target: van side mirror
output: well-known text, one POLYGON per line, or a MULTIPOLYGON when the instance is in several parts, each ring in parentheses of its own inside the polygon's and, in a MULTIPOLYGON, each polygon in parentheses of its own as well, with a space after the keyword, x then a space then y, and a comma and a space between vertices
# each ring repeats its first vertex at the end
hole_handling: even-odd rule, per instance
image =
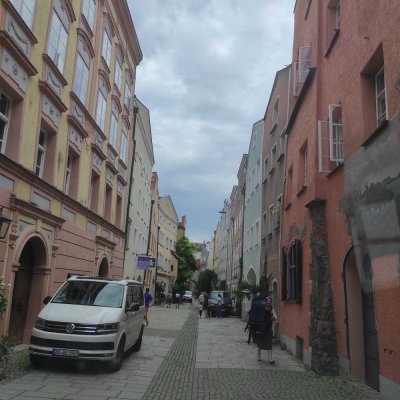
POLYGON ((139 311, 140 308, 139 303, 132 303, 128 308, 127 306, 126 311, 135 312, 135 311, 139 311))
POLYGON ((50 296, 46 296, 43 300, 43 304, 48 304, 50 301, 52 297, 50 296))

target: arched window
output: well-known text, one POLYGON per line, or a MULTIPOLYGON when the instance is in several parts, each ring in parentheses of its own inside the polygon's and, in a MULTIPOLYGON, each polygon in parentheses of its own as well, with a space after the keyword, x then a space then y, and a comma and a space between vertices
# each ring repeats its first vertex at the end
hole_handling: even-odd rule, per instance
POLYGON ((301 304, 302 273, 302 262, 301 245, 300 241, 296 239, 291 245, 288 250, 286 262, 287 284, 286 288, 287 292, 286 296, 287 300, 291 300, 301 304))

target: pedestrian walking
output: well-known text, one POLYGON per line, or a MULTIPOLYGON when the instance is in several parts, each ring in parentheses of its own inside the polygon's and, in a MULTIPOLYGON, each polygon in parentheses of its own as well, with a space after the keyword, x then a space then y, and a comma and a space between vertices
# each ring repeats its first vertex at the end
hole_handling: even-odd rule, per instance
POLYGON ((169 291, 166 296, 166 300, 167 308, 170 308, 172 303, 172 295, 171 291, 169 291))
POLYGON ((209 310, 209 302, 208 295, 206 294, 204 294, 203 306, 203 310, 205 315, 205 318, 209 318, 210 317, 209 310))
POLYGON ((272 297, 265 298, 259 295, 252 303, 250 312, 250 316, 252 323, 252 332, 253 340, 258 347, 257 358, 260 362, 261 358, 261 350, 267 350, 268 360, 271 365, 276 364, 272 357, 272 323, 275 317, 272 305, 272 297))
POLYGON ((148 320, 148 313, 150 306, 150 304, 153 299, 149 291, 151 289, 147 288, 146 289, 144 297, 145 304, 144 313, 144 320, 146 321, 146 325, 147 327, 149 323, 148 320))
POLYGON ((178 308, 179 308, 180 304, 180 293, 178 292, 176 292, 175 297, 175 307, 178 308))
POLYGON ((198 298, 198 300, 199 304, 200 304, 202 305, 204 301, 204 292, 201 292, 198 298))
POLYGON ((216 314, 217 318, 221 318, 221 312, 223 300, 221 294, 218 294, 216 306, 216 314))

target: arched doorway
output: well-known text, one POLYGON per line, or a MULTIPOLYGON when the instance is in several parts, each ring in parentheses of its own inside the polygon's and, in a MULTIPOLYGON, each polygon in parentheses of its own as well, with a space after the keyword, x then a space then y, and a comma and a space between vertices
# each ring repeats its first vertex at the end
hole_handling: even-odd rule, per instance
POLYGON ((44 282, 45 273, 40 273, 39 268, 46 266, 47 262, 46 248, 41 238, 37 237, 33 237, 27 241, 22 250, 19 259, 19 264, 18 269, 15 273, 13 292, 11 303, 11 311, 8 335, 13 343, 17 344, 28 341, 36 317, 41 308, 42 294, 42 290, 44 282))
POLYGON ((347 344, 350 363, 350 372, 352 377, 362 380, 374 389, 379 390, 379 364, 374 295, 373 286, 372 269, 370 257, 367 255, 356 256, 354 247, 347 253, 344 264, 344 283, 347 329, 347 344), (359 266, 356 264, 359 260, 359 266))
POLYGON ((109 271, 108 261, 106 257, 105 256, 102 260, 100 265, 99 268, 98 276, 101 277, 108 277, 109 271))
POLYGON ((256 285, 257 280, 255 271, 253 267, 251 267, 248 272, 247 275, 247 282, 251 285, 256 285))

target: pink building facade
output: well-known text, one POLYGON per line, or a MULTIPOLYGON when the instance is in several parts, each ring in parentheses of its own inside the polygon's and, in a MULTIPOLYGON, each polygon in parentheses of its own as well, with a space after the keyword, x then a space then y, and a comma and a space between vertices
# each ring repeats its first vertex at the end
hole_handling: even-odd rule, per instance
POLYGON ((399 189, 400 165, 398 158, 400 147, 399 132, 400 86, 399 63, 400 59, 398 20, 400 13, 400 3, 396 1, 353 1, 327 0, 316 2, 297 0, 295 8, 295 25, 293 51, 293 85, 291 115, 287 128, 288 140, 283 222, 281 244, 286 255, 281 266, 282 282, 280 324, 282 341, 300 358, 321 374, 346 373, 378 390, 388 399, 400 398, 400 311, 398 306, 400 297, 400 248, 399 189))
POLYGON ((0 90, 1 94, 0 129, 0 204, 11 225, 5 238, 0 240, 0 275, 6 287, 7 308, 0 321, 0 334, 8 335, 14 343, 28 343, 35 319, 42 306, 43 298, 54 293, 70 274, 79 274, 122 277, 123 271, 125 224, 129 175, 133 149, 131 138, 134 120, 130 105, 134 93, 136 68, 143 57, 126 1, 85 0, 17 1, 3 1, 0 6, 0 90))

